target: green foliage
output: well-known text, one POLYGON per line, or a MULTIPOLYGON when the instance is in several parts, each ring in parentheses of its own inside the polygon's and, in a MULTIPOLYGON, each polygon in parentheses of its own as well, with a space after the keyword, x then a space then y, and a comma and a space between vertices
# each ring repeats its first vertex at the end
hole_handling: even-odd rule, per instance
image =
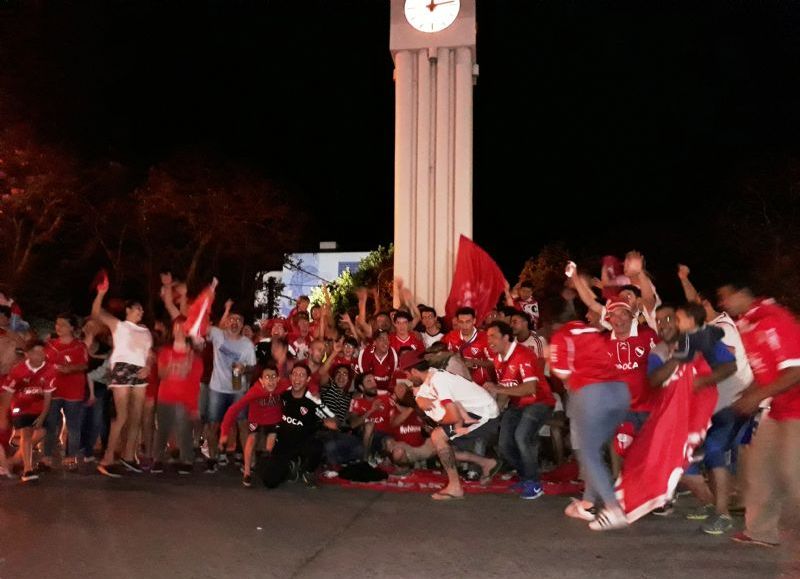
MULTIPOLYGON (((391 304, 393 283, 393 248, 391 244, 387 247, 380 246, 369 254, 359 262, 358 268, 354 273, 347 269, 328 285, 328 290, 331 298, 334 314, 338 316, 346 312, 356 309, 358 305, 356 294, 358 288, 373 288, 378 287, 381 295, 381 301, 384 306, 391 304)), ((325 300, 321 286, 312 291, 310 297, 312 304, 323 304, 325 300)))

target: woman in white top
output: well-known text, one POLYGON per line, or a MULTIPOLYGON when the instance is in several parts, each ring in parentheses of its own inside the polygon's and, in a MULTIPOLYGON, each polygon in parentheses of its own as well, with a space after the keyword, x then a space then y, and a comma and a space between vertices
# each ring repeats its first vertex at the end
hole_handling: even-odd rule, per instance
POLYGON ((121 464, 131 472, 142 472, 135 453, 138 440, 149 372, 149 355, 152 345, 152 337, 149 330, 140 323, 143 317, 143 306, 134 300, 126 303, 126 316, 123 322, 103 309, 102 304, 103 299, 108 290, 108 280, 97 286, 97 294, 92 307, 92 316, 109 327, 113 338, 113 349, 110 359, 111 376, 108 386, 112 391, 116 412, 116 416, 111 423, 107 448, 105 454, 97 468, 100 473, 116 479, 122 475, 114 468, 115 452, 119 444, 122 429, 127 425, 128 436, 122 453, 121 464))

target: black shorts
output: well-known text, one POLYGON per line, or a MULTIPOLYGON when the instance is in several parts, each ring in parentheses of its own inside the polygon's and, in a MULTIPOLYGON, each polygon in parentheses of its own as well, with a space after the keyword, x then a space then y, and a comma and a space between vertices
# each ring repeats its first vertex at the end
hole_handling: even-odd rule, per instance
POLYGON ((26 414, 22 414, 13 416, 11 421, 14 428, 17 429, 32 427, 34 423, 38 417, 38 415, 26 414))
POLYGON ((250 433, 266 435, 272 433, 277 433, 277 424, 273 425, 259 425, 255 423, 248 423, 248 428, 250 433))
POLYGON ((489 444, 499 431, 500 421, 498 416, 487 421, 486 423, 464 435, 453 438, 451 433, 453 429, 444 428, 450 439, 451 444, 458 450, 470 450, 476 441, 482 439, 489 444))

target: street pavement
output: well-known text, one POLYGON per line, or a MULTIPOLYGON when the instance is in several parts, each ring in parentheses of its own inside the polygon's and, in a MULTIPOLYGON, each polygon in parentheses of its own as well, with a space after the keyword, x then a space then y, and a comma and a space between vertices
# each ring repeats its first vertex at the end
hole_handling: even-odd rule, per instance
POLYGON ((589 531, 585 523, 564 517, 562 513, 567 497, 548 497, 526 502, 512 495, 472 495, 461 501, 438 503, 422 494, 402 494, 330 487, 307 489, 297 482, 269 492, 262 487, 243 488, 233 466, 222 472, 181 477, 174 473, 133 475, 114 481, 88 471, 81 474, 57 472, 44 475, 39 483, 26 487, 15 481, 0 481, 0 579, 254 578, 379 577, 425 578, 429 577, 634 578, 704 579, 769 578, 800 578, 799 551, 788 545, 775 549, 738 545, 726 538, 708 537, 682 515, 696 504, 682 499, 673 515, 663 518, 649 516, 623 531, 600 533, 589 531))

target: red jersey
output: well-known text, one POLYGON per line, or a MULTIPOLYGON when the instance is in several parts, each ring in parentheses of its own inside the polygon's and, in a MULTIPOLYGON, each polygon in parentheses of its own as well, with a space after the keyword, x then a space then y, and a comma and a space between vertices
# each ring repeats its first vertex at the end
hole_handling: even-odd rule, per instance
POLYGON ((197 413, 200 388, 200 382, 203 375, 203 359, 201 355, 190 350, 183 352, 178 352, 171 346, 165 346, 160 349, 157 360, 157 369, 164 377, 159 379, 157 392, 159 403, 182 404, 191 413, 197 413))
POLYGON ((550 346, 550 361, 552 370, 565 377, 566 382, 569 389, 575 391, 585 386, 596 383, 617 381, 618 374, 608 354, 607 340, 601 331, 582 322, 574 321, 564 325, 552 336, 550 346))
POLYGON ((630 336, 626 339, 617 339, 613 331, 607 343, 609 355, 618 372, 618 380, 626 382, 629 388, 631 397, 631 410, 639 412, 648 412, 653 410, 655 398, 658 390, 650 387, 647 375, 647 360, 650 352, 655 346, 657 335, 652 329, 645 325, 640 325, 634 322, 630 336))
MULTIPOLYGON (((800 324, 789 311, 778 305, 771 299, 759 301, 737 321, 743 344, 757 384, 761 386, 767 386, 775 381, 783 369, 800 366, 800 324)), ((800 419, 800 383, 772 398, 770 406, 769 416, 775 420, 800 419)))
POLYGON ((360 416, 365 415, 373 406, 377 401, 384 407, 379 411, 373 413, 366 421, 375 424, 376 431, 382 432, 388 434, 392 434, 392 430, 390 422, 394 404, 391 396, 387 393, 379 393, 376 397, 370 398, 365 396, 357 398, 352 398, 350 406, 350 413, 360 416))
POLYGON ((14 367, 6 377, 3 389, 8 392, 12 393, 12 415, 40 415, 44 409, 44 399, 46 393, 53 393, 55 389, 56 372, 52 365, 46 362, 37 369, 32 368, 27 360, 14 367))
POLYGON ((289 382, 281 379, 274 390, 270 391, 264 387, 259 379, 248 391, 243 398, 233 404, 226 412, 221 425, 221 432, 228 432, 235 422, 236 418, 244 407, 248 405, 248 422, 258 426, 270 426, 279 424, 282 420, 283 406, 281 395, 290 388, 289 382))
POLYGON ((538 328, 540 314, 538 302, 532 297, 526 300, 522 300, 521 298, 516 298, 513 300, 514 308, 527 314, 531 318, 534 328, 538 328))
POLYGON ((305 360, 308 356, 308 351, 313 339, 310 333, 304 337, 298 334, 293 334, 288 337, 288 342, 291 353, 293 352, 297 360, 305 360))
MULTIPOLYGON (((56 338, 48 341, 45 348, 48 363, 52 365, 88 365, 89 358, 88 351, 83 341, 74 338, 70 343, 63 343, 60 339, 56 338)), ((71 401, 83 401, 85 397, 86 381, 86 375, 85 371, 67 374, 63 374, 56 371, 55 390, 53 397, 71 401)))
POLYGON ((537 355, 530 349, 516 342, 512 342, 506 355, 494 354, 493 360, 498 379, 498 385, 509 388, 518 386, 527 381, 537 380, 536 393, 524 397, 509 396, 509 404, 516 407, 524 407, 536 403, 540 403, 555 407, 555 401, 549 385, 539 366, 537 355))
POLYGON ((395 333, 389 334, 389 339, 390 345, 395 351, 399 352, 401 348, 410 348, 414 351, 425 351, 425 346, 422 340, 416 332, 410 332, 407 338, 403 340, 395 333))
POLYGON ((358 374, 372 373, 376 380, 379 389, 387 390, 392 387, 394 374, 398 364, 398 357, 396 351, 390 347, 387 353, 382 356, 378 356, 375 352, 374 345, 361 350, 358 357, 357 370, 358 374))
MULTIPOLYGON (((392 436, 395 440, 405 443, 413 447, 421 446, 425 441, 423 434, 423 428, 424 424, 416 412, 412 412, 403 423, 393 429, 392 436)), ((391 420, 394 420, 395 416, 403 410, 403 407, 398 406, 396 402, 392 398, 392 405, 391 420)))
MULTIPOLYGON (((448 333, 442 340, 448 347, 449 351, 459 353, 464 359, 477 360, 490 360, 487 337, 485 332, 475 329, 471 337, 465 340, 459 330, 454 330, 448 333)), ((488 369, 483 367, 478 367, 470 369, 472 380, 482 386, 489 379, 490 375, 488 369)))

